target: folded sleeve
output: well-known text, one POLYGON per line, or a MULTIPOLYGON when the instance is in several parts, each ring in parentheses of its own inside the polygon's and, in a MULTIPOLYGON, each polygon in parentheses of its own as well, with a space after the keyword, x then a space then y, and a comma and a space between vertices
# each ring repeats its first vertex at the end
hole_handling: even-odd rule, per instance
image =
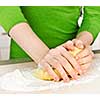
POLYGON ((10 29, 16 24, 22 22, 27 22, 25 18, 24 17, 24 16, 21 11, 20 7, 16 6, 1 6, 0 9, 0 25, 7 31, 5 32, 9 32, 10 29))
POLYGON ((81 26, 79 29, 78 34, 83 31, 87 31, 91 33, 93 36, 94 40, 95 40, 100 31, 100 6, 85 6, 84 9, 84 13, 83 17, 84 15, 83 20, 81 26))

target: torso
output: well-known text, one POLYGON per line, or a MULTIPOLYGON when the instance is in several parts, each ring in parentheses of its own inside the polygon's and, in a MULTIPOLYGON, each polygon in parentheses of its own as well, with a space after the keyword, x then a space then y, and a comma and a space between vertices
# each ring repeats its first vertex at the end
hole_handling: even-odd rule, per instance
POLYGON ((52 48, 58 46, 60 44, 61 44, 66 41, 75 37, 78 30, 78 19, 80 15, 80 8, 82 7, 74 7, 62 6, 64 7, 56 6, 57 7, 51 6, 44 6, 46 7, 39 6, 29 7, 25 6, 27 7, 21 7, 21 9, 25 17, 32 28, 33 30, 44 43, 50 48, 52 48))

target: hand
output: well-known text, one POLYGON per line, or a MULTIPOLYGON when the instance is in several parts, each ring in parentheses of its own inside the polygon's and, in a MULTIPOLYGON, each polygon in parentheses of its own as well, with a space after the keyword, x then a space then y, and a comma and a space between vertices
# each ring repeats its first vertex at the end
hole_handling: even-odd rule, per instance
POLYGON ((94 55, 90 47, 87 47, 81 51, 77 56, 76 54, 76 59, 79 64, 80 64, 81 68, 84 73, 87 71, 90 66, 93 59, 94 55))
POLYGON ((67 42, 63 44, 65 48, 70 49, 68 50, 73 50, 75 45, 77 47, 79 48, 82 48, 83 50, 83 48, 88 46, 93 42, 93 38, 92 33, 91 33, 87 31, 83 31, 79 33, 76 37, 76 38, 71 41, 67 41, 67 42))
POLYGON ((71 42, 71 40, 66 42, 66 43, 63 44, 63 48, 64 47, 69 50, 73 50, 75 46, 76 47, 82 49, 82 51, 75 57, 77 61, 80 65, 83 72, 86 72, 89 67, 91 64, 92 60, 94 56, 94 55, 90 47, 91 46, 88 46, 86 47, 81 40, 75 39, 74 38, 71 42))
POLYGON ((70 40, 63 44, 62 45, 65 49, 70 50, 74 50, 74 47, 76 47, 80 49, 83 49, 85 47, 82 41, 77 39, 73 39, 72 41, 70 40))
POLYGON ((77 71, 79 74, 83 74, 82 73, 81 69, 79 65, 76 61, 74 57, 62 46, 59 46, 55 48, 50 50, 44 58, 40 61, 39 65, 44 67, 41 67, 48 72, 53 78, 55 81, 59 81, 60 79, 58 75, 57 77, 57 75, 53 70, 54 67, 61 75, 62 79, 66 82, 68 82, 70 80, 68 76, 68 73, 72 78, 73 79, 78 79, 77 71))

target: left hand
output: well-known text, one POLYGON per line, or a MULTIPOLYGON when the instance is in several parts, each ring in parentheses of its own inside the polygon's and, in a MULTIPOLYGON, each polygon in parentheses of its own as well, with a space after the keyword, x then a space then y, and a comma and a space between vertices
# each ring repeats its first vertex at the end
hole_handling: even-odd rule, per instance
POLYGON ((75 57, 77 61, 80 65, 83 72, 85 73, 87 71, 91 64, 93 59, 94 55, 90 47, 89 46, 87 47, 80 52, 80 53, 75 56, 77 57, 75 57))
POLYGON ((74 46, 75 47, 82 49, 82 51, 78 54, 77 54, 75 58, 76 58, 77 61, 80 65, 83 72, 86 72, 91 64, 92 60, 94 56, 94 55, 90 47, 91 46, 88 46, 86 47, 81 40, 75 39, 71 40, 73 41, 70 40, 63 44, 63 48, 64 47, 69 50, 74 50, 74 46))

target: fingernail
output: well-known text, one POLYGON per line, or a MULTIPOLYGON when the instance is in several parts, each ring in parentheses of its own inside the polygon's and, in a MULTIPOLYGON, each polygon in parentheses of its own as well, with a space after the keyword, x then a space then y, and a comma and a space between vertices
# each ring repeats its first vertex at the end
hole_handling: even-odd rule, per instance
POLYGON ((67 83, 71 80, 67 79, 64 79, 66 80, 62 80, 66 83, 67 81, 67 83))
POLYGON ((80 78, 79 74, 78 76, 78 80, 80 78))
POLYGON ((75 74, 78 75, 78 72, 76 70, 75 74))
POLYGON ((53 79, 58 82, 60 80, 58 79, 60 78, 56 77, 53 79))
POLYGON ((72 77, 75 81, 76 80, 78 79, 77 75, 74 73, 73 72, 72 77))
POLYGON ((76 75, 74 75, 74 79, 77 80, 78 78, 78 76, 76 75))

